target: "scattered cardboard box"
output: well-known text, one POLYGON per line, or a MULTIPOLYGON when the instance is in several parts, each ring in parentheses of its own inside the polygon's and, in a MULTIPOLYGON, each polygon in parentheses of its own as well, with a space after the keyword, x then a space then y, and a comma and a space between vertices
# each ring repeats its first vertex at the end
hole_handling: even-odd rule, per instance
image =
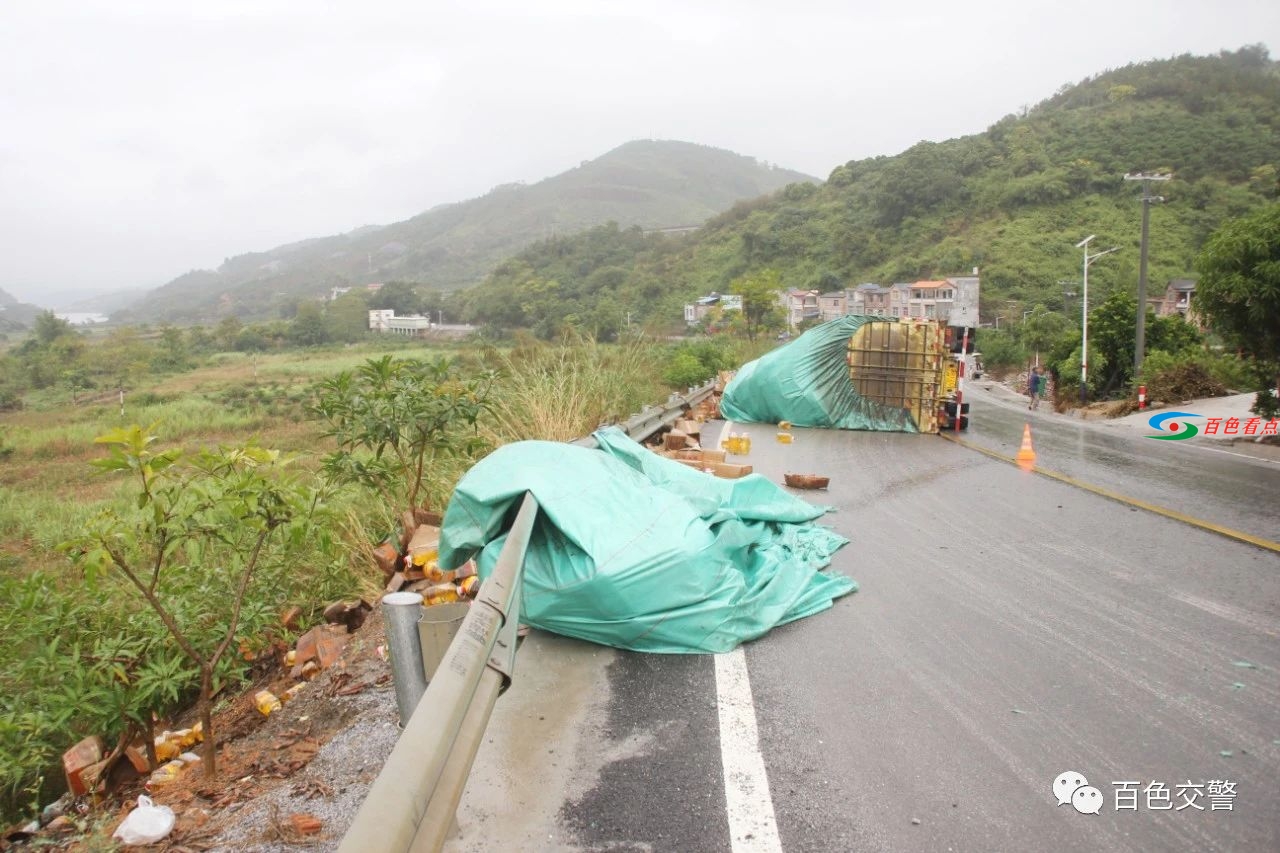
POLYGON ((302 677, 304 669, 309 662, 314 662, 321 669, 328 668, 339 660, 349 638, 343 625, 322 625, 315 627, 299 638, 296 649, 295 664, 291 671, 291 677, 296 678, 302 677))
POLYGON ((86 778, 86 771, 103 760, 104 744, 100 736, 94 735, 85 738, 63 753, 63 765, 69 789, 76 796, 81 796, 89 792, 96 781, 96 774, 93 779, 86 778))
POLYGON ((389 539, 375 547, 372 552, 373 559, 385 576, 389 578, 396 570, 400 561, 400 551, 396 544, 389 539))
POLYGON ((295 832, 302 836, 318 834, 322 829, 324 825, 320 819, 310 814, 302 813, 295 813, 290 816, 290 822, 295 832))
POLYGON ((435 559, 439 549, 440 529, 433 525, 419 525, 415 530, 406 549, 405 563, 415 567, 420 567, 435 559))

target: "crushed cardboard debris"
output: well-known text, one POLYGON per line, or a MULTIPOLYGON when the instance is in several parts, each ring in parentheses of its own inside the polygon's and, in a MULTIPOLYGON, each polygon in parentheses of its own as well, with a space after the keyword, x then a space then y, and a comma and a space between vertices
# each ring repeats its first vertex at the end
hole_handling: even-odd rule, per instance
POLYGON ((808 474, 786 473, 784 476, 784 481, 787 486, 792 488, 813 490, 818 489, 826 489, 829 484, 829 478, 827 477, 815 474, 808 474))

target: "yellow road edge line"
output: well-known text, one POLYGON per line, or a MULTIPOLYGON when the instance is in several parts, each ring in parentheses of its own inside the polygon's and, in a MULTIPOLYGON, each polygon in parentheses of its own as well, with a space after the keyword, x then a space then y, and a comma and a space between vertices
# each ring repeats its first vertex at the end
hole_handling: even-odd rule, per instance
MULTIPOLYGON (((1180 512, 1153 504, 1084 482, 1064 474, 1037 466, 1032 466, 1032 472, 1102 496, 1115 501, 1142 509, 1219 535, 1280 554, 1280 543, 1190 516, 1180 512)), ((1009 464, 1017 465, 1017 459, 943 432, 940 437, 1009 464)))

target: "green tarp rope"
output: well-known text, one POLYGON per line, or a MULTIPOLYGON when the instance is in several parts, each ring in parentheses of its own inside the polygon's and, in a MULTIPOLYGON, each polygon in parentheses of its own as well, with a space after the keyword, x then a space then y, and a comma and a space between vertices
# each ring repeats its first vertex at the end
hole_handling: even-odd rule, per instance
POLYGON ((457 485, 442 522, 440 565, 451 570, 475 555, 482 579, 491 573, 515 511, 525 492, 532 492, 540 507, 525 560, 522 622, 542 629, 624 649, 666 653, 726 652, 774 627, 830 608, 834 599, 858 588, 851 578, 821 571, 847 539, 814 522, 827 508, 812 506, 758 474, 735 480, 719 479, 651 453, 614 426, 595 433, 598 450, 546 441, 525 441, 504 446, 474 466, 457 485))

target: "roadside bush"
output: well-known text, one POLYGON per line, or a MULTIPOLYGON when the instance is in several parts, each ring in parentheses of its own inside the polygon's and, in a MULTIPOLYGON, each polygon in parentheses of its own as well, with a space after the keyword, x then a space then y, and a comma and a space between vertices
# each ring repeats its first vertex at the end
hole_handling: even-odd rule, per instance
POLYGON ((713 378, 721 371, 735 368, 740 365, 741 359, 736 342, 726 338, 717 338, 679 344, 669 358, 663 371, 663 380, 673 388, 681 390, 691 386, 700 385, 713 378))
POLYGON ((1026 367, 1027 351, 1011 334, 1003 330, 990 330, 984 329, 979 336, 983 365, 987 371, 999 376, 1010 369, 1026 367))
POLYGON ((368 361, 354 371, 345 371, 319 384, 306 412, 322 424, 322 435, 334 439, 340 449, 324 458, 322 465, 326 477, 339 484, 355 483, 376 492, 387 505, 403 511, 426 505, 442 505, 449 489, 432 472, 439 463, 472 462, 487 446, 477 432, 477 421, 491 408, 489 398, 496 376, 488 372, 469 377, 460 375, 448 358, 424 361, 386 356, 368 361))
POLYGON ((1144 361, 1142 374, 1148 400, 1170 404, 1198 398, 1224 396, 1227 392, 1226 387, 1214 378, 1203 365, 1192 359, 1179 360, 1164 353, 1157 352, 1149 355, 1144 361))
POLYGON ((1235 391, 1256 387, 1255 370, 1250 363, 1229 355, 1215 354, 1201 351, 1176 355, 1157 350, 1147 354, 1143 364, 1141 382, 1146 385, 1148 398, 1153 401, 1172 403, 1203 397, 1223 396, 1235 391))
POLYGON ((669 361, 663 373, 663 381, 671 387, 681 389, 702 384, 713 375, 697 357, 688 352, 677 352, 669 361))
POLYGON ((291 557, 305 549, 327 505, 323 494, 285 469, 288 461, 277 452, 249 444, 184 454, 180 449, 152 450, 157 435, 136 425, 102 435, 95 441, 108 447, 110 455, 93 463, 99 470, 126 474, 134 499, 128 509, 105 508, 86 523, 83 533, 61 546, 84 572, 87 593, 109 581, 113 590, 132 589, 132 600, 144 602, 122 648, 109 654, 121 684, 93 704, 118 709, 127 734, 139 733, 150 744, 152 716, 163 714, 198 684, 198 710, 205 733, 202 763, 206 779, 216 776, 216 739, 212 721, 213 696, 225 682, 238 680, 244 673, 245 657, 236 652, 259 651, 267 642, 285 576, 295 568, 291 557), (142 674, 128 671, 142 661, 142 674), (145 642, 147 636, 162 638, 158 643, 145 642))

